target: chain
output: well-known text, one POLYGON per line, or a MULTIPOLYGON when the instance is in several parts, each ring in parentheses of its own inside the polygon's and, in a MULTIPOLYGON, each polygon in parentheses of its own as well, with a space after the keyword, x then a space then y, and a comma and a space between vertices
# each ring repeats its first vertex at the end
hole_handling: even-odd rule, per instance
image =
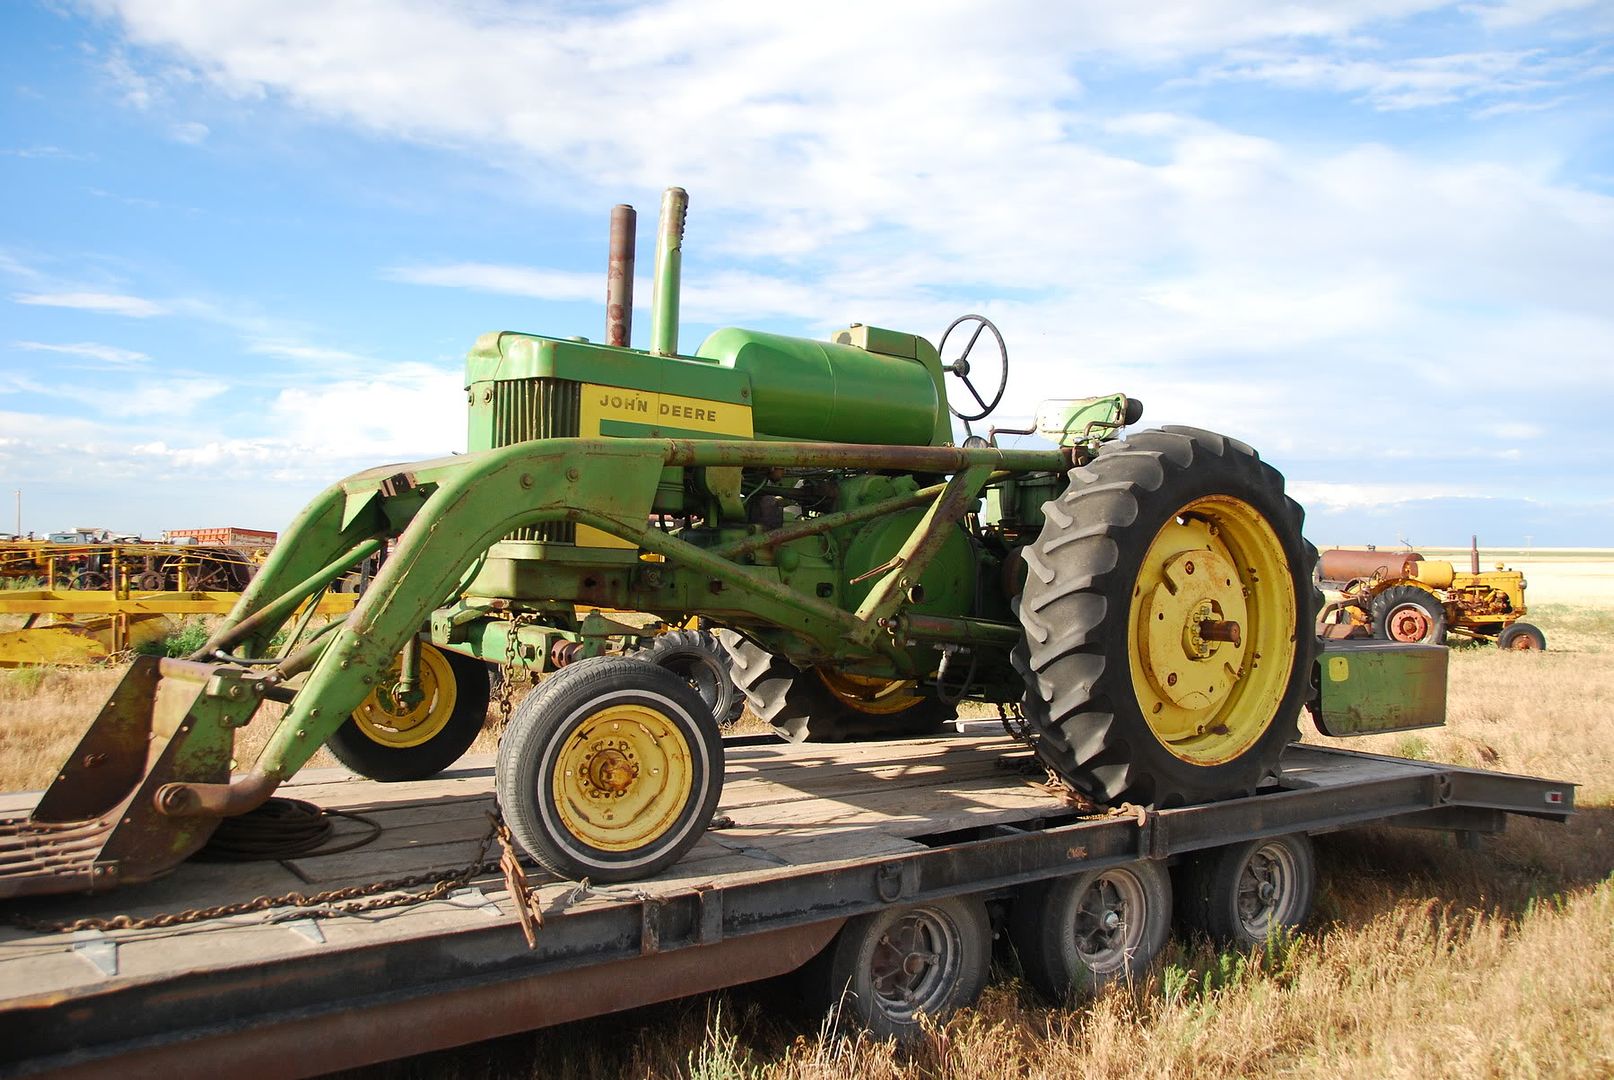
POLYGON ((1018 702, 998 702, 999 719, 1006 733, 1033 753, 1034 761, 1043 766, 1046 776, 1044 781, 1033 785, 1072 807, 1085 812, 1096 811, 1099 805, 1077 790, 1044 759, 1039 751, 1034 732, 1018 702))
MULTIPOLYGON (((481 840, 475 859, 470 864, 447 875, 429 872, 310 894, 293 892, 274 897, 261 896, 242 902, 141 917, 122 915, 61 921, 39 920, 14 913, 5 914, 4 920, 22 929, 37 932, 72 932, 88 930, 137 930, 170 927, 280 908, 320 908, 322 913, 358 914, 444 899, 479 875, 503 869, 519 909, 532 906, 533 893, 516 865, 516 882, 503 863, 516 861, 507 830, 495 814, 489 813, 490 827, 481 840), (489 850, 496 839, 500 842, 505 857, 498 861, 488 861, 489 850), (402 892, 424 885, 430 886, 418 892, 402 892)), ((528 920, 523 916, 524 930, 528 920)))
POLYGON ((512 713, 515 676, 518 666, 530 683, 531 673, 519 656, 519 630, 522 626, 536 622, 536 616, 525 612, 512 612, 505 644, 505 656, 500 666, 501 678, 495 698, 501 730, 508 725, 512 713))

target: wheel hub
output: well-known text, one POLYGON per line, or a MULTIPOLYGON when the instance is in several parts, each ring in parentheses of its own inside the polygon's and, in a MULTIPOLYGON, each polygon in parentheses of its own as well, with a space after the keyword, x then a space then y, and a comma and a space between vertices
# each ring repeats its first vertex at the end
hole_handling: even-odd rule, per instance
POLYGON ((448 723, 457 700, 456 682, 446 659, 437 649, 422 648, 418 676, 412 689, 406 693, 400 690, 401 658, 395 658, 388 673, 352 714, 361 732, 376 743, 396 748, 406 748, 423 744, 439 734, 448 723))
POLYGON ((623 704, 604 707, 581 723, 560 749, 550 782, 555 808, 566 831, 594 848, 610 851, 633 850, 651 842, 675 824, 694 782, 691 748, 673 719, 648 706, 623 704))
POLYGON ((1422 642, 1429 636, 1431 629, 1431 621, 1427 613, 1421 608, 1415 605, 1407 605, 1393 611, 1388 618, 1390 636, 1395 640, 1403 642, 1422 642))
POLYGON ((625 749, 626 742, 619 747, 607 744, 600 746, 588 759, 584 767, 585 782, 593 789, 590 794, 595 797, 620 797, 626 793, 638 775, 638 766, 634 763, 631 751, 625 749))
POLYGON ((1147 676, 1159 694, 1182 709, 1204 709, 1225 698, 1239 677, 1243 651, 1241 625, 1246 620, 1246 606, 1239 574, 1228 558, 1211 549, 1181 551, 1166 560, 1157 583, 1143 599, 1143 615, 1148 628, 1143 647, 1147 676))

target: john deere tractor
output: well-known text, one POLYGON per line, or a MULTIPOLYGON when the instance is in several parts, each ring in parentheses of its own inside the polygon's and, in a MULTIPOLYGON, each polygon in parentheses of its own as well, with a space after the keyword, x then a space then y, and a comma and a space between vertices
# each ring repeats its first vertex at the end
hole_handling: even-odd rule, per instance
POLYGON ((633 211, 619 206, 613 222, 606 342, 505 332, 483 335, 468 355, 469 453, 363 471, 328 488, 302 512, 214 637, 187 660, 138 659, 31 815, 3 823, 0 896, 101 888, 160 875, 201 847, 223 817, 252 811, 330 740, 370 774, 393 779, 432 772, 463 750, 482 722, 486 661, 550 673, 513 714, 498 748, 496 796, 516 839, 558 874, 609 882, 650 875, 678 859, 705 830, 723 788, 724 748, 711 710, 687 679, 638 658, 603 655, 624 629, 603 611, 643 612, 676 623, 695 613, 717 626, 749 705, 790 740, 895 737, 935 731, 966 701, 995 703, 1018 716, 1042 761, 1094 801, 1166 806, 1251 793, 1274 773, 1308 691, 1315 645, 1311 549, 1281 476, 1242 441, 1187 427, 1119 434, 1140 418, 1140 403, 1121 394, 1045 404, 1035 425, 1045 448, 1012 449, 975 435, 955 445, 952 420, 981 421, 1001 399, 1009 372, 1000 334, 979 316, 958 320, 938 348, 917 335, 855 324, 824 342, 738 329, 719 329, 687 356, 678 350, 679 279, 686 195, 672 188, 662 202, 649 349, 630 349, 633 211), (293 614, 364 559, 386 556, 349 618, 319 629, 293 614), (269 700, 288 706, 255 763, 232 776, 233 736, 269 700))

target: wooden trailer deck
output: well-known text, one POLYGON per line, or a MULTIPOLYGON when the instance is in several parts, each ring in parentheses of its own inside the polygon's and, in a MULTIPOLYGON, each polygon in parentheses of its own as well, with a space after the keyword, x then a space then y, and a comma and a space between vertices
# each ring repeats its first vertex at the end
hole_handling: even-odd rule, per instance
MULTIPOLYGON (((719 821, 686 858, 655 879, 595 889, 530 874, 545 921, 529 951, 501 874, 481 874, 446 899, 353 914, 289 906, 156 928, 41 932, 0 925, 0 1073, 151 1068, 182 1059, 186 1073, 253 1063, 270 1074, 304 1074, 414 1053, 786 972, 812 956, 849 916, 898 900, 1007 887, 1064 872, 1297 830, 1320 831, 1387 818, 1482 831, 1500 828, 1504 811, 1567 816, 1573 788, 1537 780, 1317 748, 1293 747, 1285 759, 1284 791, 1161 813, 1080 817, 1042 786, 1026 752, 993 725, 960 735, 889 743, 789 745, 764 738, 731 742, 719 821)), ((432 781, 381 785, 339 770, 309 770, 280 793, 365 817, 382 827, 372 842, 349 852, 250 863, 185 863, 166 879, 101 895, 17 901, 9 911, 41 919, 140 918, 298 892, 314 893, 469 865, 489 832, 494 768, 488 758, 471 758, 432 781)), ((369 831, 361 822, 339 818, 333 846, 369 831)), ((35 795, 3 795, 0 814, 26 812, 35 795)))

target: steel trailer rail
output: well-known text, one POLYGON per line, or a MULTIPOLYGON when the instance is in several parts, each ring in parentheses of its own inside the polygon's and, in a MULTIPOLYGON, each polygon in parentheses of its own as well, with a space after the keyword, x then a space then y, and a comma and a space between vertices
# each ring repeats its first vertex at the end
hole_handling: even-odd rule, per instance
MULTIPOLYGON (((545 921, 529 951, 501 876, 485 875, 451 899, 352 919, 296 909, 147 930, 89 930, 51 934, 0 926, 0 1074, 81 1076, 227 1070, 258 1075, 306 1075, 434 1050, 786 973, 809 960, 853 915, 963 894, 998 894, 1072 872, 1161 859, 1253 839, 1382 823, 1454 830, 1471 837, 1502 830, 1508 813, 1562 820, 1573 811, 1572 784, 1310 746, 1291 747, 1279 786, 1252 797, 1158 812, 1081 816, 1004 764, 1015 746, 1001 735, 966 734, 916 743, 788 746, 755 739, 730 740, 730 786, 721 811, 731 820, 659 879, 584 893, 571 883, 545 882, 538 891, 545 921)), ((377 785, 324 770, 302 776, 289 793, 385 818, 394 848, 265 864, 186 864, 165 882, 92 898, 48 898, 12 907, 35 918, 144 914, 196 900, 244 899, 301 880, 309 892, 369 874, 465 862, 489 799, 491 769, 471 767, 412 785, 377 785)))

